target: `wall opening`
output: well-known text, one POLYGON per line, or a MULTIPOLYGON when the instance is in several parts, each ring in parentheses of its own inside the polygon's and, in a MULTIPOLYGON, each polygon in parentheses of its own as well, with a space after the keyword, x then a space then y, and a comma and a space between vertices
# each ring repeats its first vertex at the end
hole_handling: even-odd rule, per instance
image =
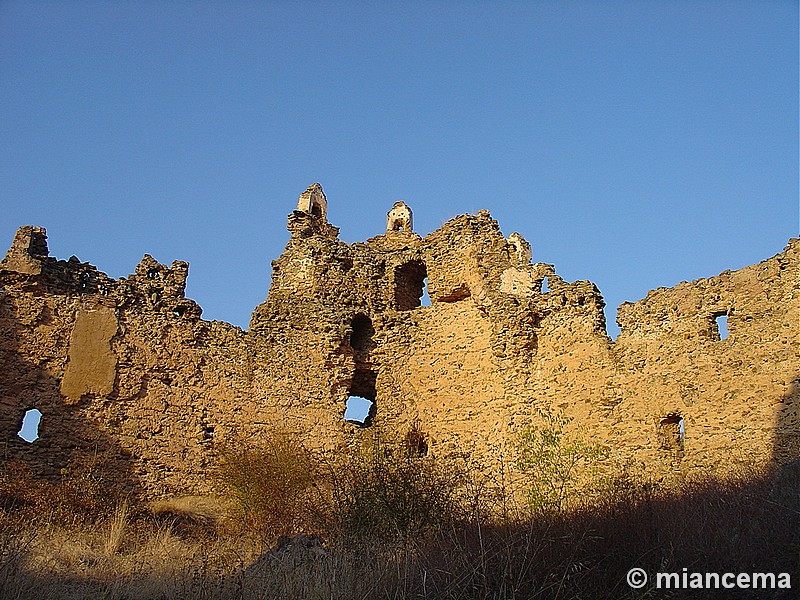
POLYGON ((311 208, 311 214, 315 217, 322 217, 322 211, 321 207, 318 202, 313 202, 311 208))
POLYGON ((375 412, 376 389, 377 371, 373 369, 369 359, 369 353, 376 346, 373 337, 376 331, 370 318, 363 314, 358 314, 353 317, 350 325, 351 329, 349 338, 350 346, 353 350, 354 370, 348 393, 344 415, 344 420, 365 427, 371 425, 375 412))
POLYGON ((423 291, 422 296, 420 300, 420 305, 424 307, 431 306, 431 299, 428 292, 428 278, 426 277, 423 281, 423 291))
POLYGON ((550 290, 548 284, 548 277, 544 277, 542 281, 541 288, 541 293, 546 293, 550 292, 550 290))
POLYGON ((728 312, 723 313, 717 313, 713 315, 713 322, 712 333, 714 338, 720 340, 726 340, 729 334, 728 323, 728 312))
POLYGON ((333 257, 342 272, 346 273, 350 271, 353 267, 353 262, 352 258, 348 257, 333 257))
POLYGON ((377 373, 373 369, 356 367, 348 392, 348 398, 344 415, 344 420, 366 427, 371 425, 376 411, 375 402, 377 394, 376 387, 377 373))
POLYGON ((350 345, 353 350, 359 352, 368 352, 373 347, 373 338, 375 331, 371 319, 364 314, 358 314, 352 319, 351 324, 350 345))
POLYGON ((40 437, 38 431, 42 415, 42 413, 37 409, 30 409, 25 412, 21 422, 20 428, 17 434, 20 438, 29 443, 33 442, 40 437))
POLYGON ((413 260, 395 268, 394 274, 395 292, 395 301, 397 310, 410 310, 421 306, 421 300, 424 294, 427 272, 425 265, 421 260, 413 260))
POLYGON ((374 402, 376 398, 376 384, 377 374, 374 370, 362 368, 357 368, 354 373, 349 390, 349 395, 364 398, 374 402))
POLYGON ((146 274, 146 278, 151 280, 160 278, 160 273, 158 269, 149 269, 146 274))
POLYGON ((359 396, 351 395, 346 402, 346 409, 344 415, 344 420, 351 423, 364 427, 368 427, 371 423, 375 410, 375 404, 372 400, 359 396))
POLYGON ((683 451, 684 447, 685 431, 685 425, 683 417, 677 413, 673 413, 668 415, 659 422, 659 436, 662 449, 676 451, 683 451))

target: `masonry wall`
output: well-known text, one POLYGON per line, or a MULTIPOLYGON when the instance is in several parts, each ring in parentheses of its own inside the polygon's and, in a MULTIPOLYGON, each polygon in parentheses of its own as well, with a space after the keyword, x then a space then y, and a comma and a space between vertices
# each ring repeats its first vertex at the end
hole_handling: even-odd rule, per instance
MULTIPOLYGON (((322 212, 296 211, 289 216, 290 241, 273 266, 273 283, 265 302, 255 309, 248 332, 224 323, 203 321, 200 306, 183 296, 189 266, 179 260, 166 267, 146 255, 130 277, 115 280, 75 258, 63 262, 48 256, 44 229, 21 227, 0 268, 0 428, 4 460, 23 460, 43 475, 56 477, 77 460, 96 460, 112 466, 119 485, 144 496, 210 492, 220 451, 229 443, 258 444, 270 430, 291 431, 303 444, 328 452, 343 452, 369 429, 343 420, 346 399, 353 394, 375 401, 368 426, 402 433, 417 422, 429 436, 429 453, 448 458, 470 452, 485 463, 511 457, 518 431, 539 419, 538 409, 570 416, 573 431, 608 448, 608 465, 637 467, 655 479, 729 471, 758 462, 786 464, 799 458, 798 423, 800 308, 800 241, 792 239, 784 252, 755 266, 653 292, 640 302, 623 304, 617 316, 622 332, 614 343, 606 334, 601 293, 590 281, 563 282, 552 265, 530 262, 530 246, 518 233, 505 238, 487 211, 458 217, 424 238, 408 230, 387 232, 362 243, 346 245, 322 212), (16 436, 24 412, 33 407, 43 412, 39 439, 30 445, 16 436), (730 335, 721 341, 714 318, 727 313, 730 335), (420 306, 423 285, 427 285, 431 306, 420 306)), ((321 186, 305 192, 327 206, 321 186)))

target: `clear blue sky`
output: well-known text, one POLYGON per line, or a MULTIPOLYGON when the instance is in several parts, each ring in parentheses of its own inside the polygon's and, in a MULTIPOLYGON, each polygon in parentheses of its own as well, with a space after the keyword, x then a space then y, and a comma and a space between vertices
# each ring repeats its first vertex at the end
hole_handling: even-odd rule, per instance
POLYGON ((287 242, 286 219, 300 193, 312 182, 322 182, 329 200, 329 217, 349 243, 382 233, 386 211, 400 198, 414 209, 416 231, 426 234, 457 214, 488 208, 506 234, 519 230, 532 244, 535 260, 552 263, 566 280, 592 279, 605 295, 611 332, 617 304, 643 297, 649 289, 752 264, 777 253, 798 230, 798 5, 797 1, 483 2, 26 2, 0 1, 0 246, 8 246, 18 225, 46 226, 53 256, 75 255, 117 278, 130 273, 145 251, 164 263, 178 258, 191 262, 188 294, 203 306, 205 316, 246 327, 251 310, 267 295, 271 262, 287 242))

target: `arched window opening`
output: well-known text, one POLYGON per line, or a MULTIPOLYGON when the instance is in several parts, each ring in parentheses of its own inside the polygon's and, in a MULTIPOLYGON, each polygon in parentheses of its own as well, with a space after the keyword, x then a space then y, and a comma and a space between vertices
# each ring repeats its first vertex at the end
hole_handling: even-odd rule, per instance
POLYGON ((355 370, 349 390, 349 396, 357 396, 374 402, 376 398, 376 384, 377 374, 374 370, 362 368, 355 370))
POLYGON ((424 263, 419 260, 414 260, 395 268, 394 274, 395 292, 395 299, 397 310, 410 310, 421 306, 421 300, 423 296, 427 275, 427 271, 424 263))
POLYGON ((322 217, 323 214, 322 209, 319 203, 315 202, 314 202, 311 207, 311 214, 315 217, 322 217))
POLYGON ((17 435, 26 442, 32 443, 39 438, 39 433, 38 431, 42 415, 42 413, 37 409, 31 409, 26 411, 22 419, 19 431, 17 435))
POLYGON ((375 415, 376 386, 377 372, 367 368, 356 368, 348 392, 348 398, 344 415, 344 420, 366 427, 370 426, 375 415))
POLYGON ((677 413, 673 413, 668 415, 659 422, 659 436, 662 449, 676 451, 683 451, 684 447, 685 431, 685 425, 683 417, 677 413))

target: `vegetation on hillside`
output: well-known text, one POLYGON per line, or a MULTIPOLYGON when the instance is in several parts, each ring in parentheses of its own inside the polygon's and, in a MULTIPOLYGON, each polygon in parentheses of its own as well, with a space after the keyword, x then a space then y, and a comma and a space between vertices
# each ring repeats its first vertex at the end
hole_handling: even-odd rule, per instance
MULTIPOLYGON (((515 477, 441 461, 427 454, 427 439, 418 426, 396 441, 366 431, 362 445, 338 456, 320 456, 278 432, 259 447, 224 447, 217 480, 221 494, 214 498, 183 497, 145 503, 116 489, 99 461, 77 461, 55 482, 46 482, 18 463, 4 463, 0 471, 0 598, 200 599, 213 598, 406 599, 560 599, 718 597, 720 590, 680 590, 630 589, 624 578, 632 566, 655 572, 790 572, 797 587, 800 550, 800 475, 790 469, 748 471, 725 481, 685 481, 666 488, 621 468, 614 479, 591 476, 603 450, 565 435, 563 419, 547 414, 542 426, 522 432, 510 470, 515 477)), ((748 594, 725 589, 725 598, 754 597, 748 594)), ((761 597, 783 597, 770 591, 761 597)))

